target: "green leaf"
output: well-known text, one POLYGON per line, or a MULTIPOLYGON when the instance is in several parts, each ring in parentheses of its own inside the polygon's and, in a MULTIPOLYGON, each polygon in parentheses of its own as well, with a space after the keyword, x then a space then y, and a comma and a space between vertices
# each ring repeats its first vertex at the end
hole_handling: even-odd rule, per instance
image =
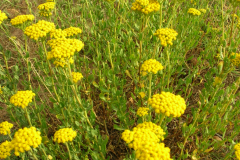
POLYGON ((121 131, 125 130, 125 128, 123 128, 115 124, 114 125, 114 129, 121 131))

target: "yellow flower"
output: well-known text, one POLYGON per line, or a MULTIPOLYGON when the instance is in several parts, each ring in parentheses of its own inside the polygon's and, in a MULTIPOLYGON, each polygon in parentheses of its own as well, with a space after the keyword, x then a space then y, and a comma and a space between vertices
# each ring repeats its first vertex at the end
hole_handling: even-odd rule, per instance
POLYGON ((74 27, 70 27, 63 30, 67 33, 67 37, 69 37, 82 33, 82 30, 80 28, 74 27))
POLYGON ((200 12, 205 13, 206 13, 206 9, 199 9, 200 12))
POLYGON ((47 3, 40 4, 38 7, 39 10, 52 11, 50 10, 54 9, 55 5, 55 2, 45 2, 47 3))
POLYGON ((240 143, 239 143, 234 146, 235 152, 235 154, 238 160, 240 160, 240 143))
POLYGON ((35 92, 34 94, 31 90, 28 90, 24 91, 17 91, 17 93, 13 95, 10 99, 10 103, 11 103, 15 106, 22 107, 23 109, 28 106, 29 103, 32 102, 32 98, 35 96, 35 92))
POLYGON ((19 25, 25 23, 25 22, 34 20, 34 15, 20 15, 12 19, 10 20, 12 21, 10 21, 12 25, 19 25))
POLYGON ((2 88, 4 88, 0 86, 0 94, 3 94, 2 88))
POLYGON ((11 155, 10 151, 11 153, 11 149, 10 146, 9 146, 11 142, 6 141, 0 144, 0 158, 3 159, 4 159, 11 155))
POLYGON ((157 72, 163 69, 163 68, 162 64, 155 59, 150 59, 148 60, 147 60, 142 64, 141 69, 141 73, 144 73, 145 72, 157 74, 157 72))
POLYGON ((164 138, 163 135, 164 137, 165 133, 162 128, 154 123, 150 122, 143 122, 145 123, 141 123, 136 126, 138 128, 148 129, 154 133, 155 133, 155 135, 160 139, 158 140, 162 140, 163 142, 164 138))
POLYGON ((155 35, 160 39, 161 43, 161 45, 165 46, 166 48, 167 44, 171 45, 173 44, 172 41, 177 39, 176 38, 176 37, 178 34, 175 30, 167 28, 160 28, 162 29, 158 29, 154 34, 155 35))
POLYGON ((222 83, 222 78, 219 77, 215 77, 214 81, 213 86, 216 86, 222 83))
POLYGON ((6 122, 8 121, 3 121, 5 122, 0 123, 0 134, 6 135, 11 133, 10 132, 10 131, 13 126, 13 124, 6 122))
POLYGON ((56 132, 55 132, 53 141, 59 143, 64 143, 70 141, 71 141, 76 137, 77 133, 76 131, 75 131, 71 128, 65 128, 61 129, 56 132))
POLYGON ((50 37, 53 38, 57 39, 58 38, 65 38, 67 35, 66 31, 64 31, 61 29, 54 29, 56 30, 52 30, 50 33, 50 37))
POLYGON ((55 26, 54 23, 42 20, 41 20, 39 21, 38 22, 38 23, 32 25, 27 27, 26 28, 24 32, 24 34, 25 34, 31 38, 32 39, 36 40, 36 41, 40 38, 46 37, 49 32, 53 30, 55 30, 55 26))
POLYGON ((83 78, 83 75, 81 73, 77 72, 72 72, 72 78, 74 83, 76 83, 83 78))
POLYGON ((152 12, 157 11, 160 9, 160 4, 155 0, 137 0, 133 3, 132 4, 131 10, 136 11, 134 10, 139 11, 145 14, 148 14, 152 12))
POLYGON ((56 67, 62 67, 62 68, 67 66, 68 65, 68 61, 71 65, 74 61, 72 57, 68 58, 70 59, 66 58, 66 59, 63 58, 55 60, 53 63, 55 66, 56 67))
POLYGON ((149 108, 143 107, 139 107, 137 111, 137 115, 141 117, 142 117, 148 114, 148 112, 149 108))
POLYGON ((4 20, 8 18, 6 14, 0 10, 0 26, 3 21, 4 20))
POLYGON ((50 155, 49 154, 47 158, 50 160, 52 160, 54 158, 50 155))
POLYGON ((26 127, 22 129, 19 129, 14 135, 14 137, 12 141, 11 140, 10 148, 15 150, 15 155, 18 156, 20 155, 20 151, 22 153, 31 149, 30 147, 36 148, 40 145, 42 141, 42 137, 39 135, 42 134, 38 131, 37 131, 35 127, 26 128, 26 127))
POLYGON ((201 15, 201 12, 198 10, 194 8, 189 8, 188 12, 187 13, 194 15, 199 15, 197 16, 201 15))
POLYGON ((186 108, 186 104, 184 99, 179 95, 177 95, 177 96, 169 92, 163 92, 162 90, 161 94, 156 94, 151 98, 149 98, 148 103, 154 108, 156 113, 162 113, 169 117, 170 116, 176 117, 180 117, 184 112, 186 108))
POLYGON ((234 65, 238 67, 240 66, 240 53, 232 53, 230 57, 231 61, 233 64, 234 65), (234 58, 232 57, 237 56, 234 58))
POLYGON ((140 92, 139 95, 142 99, 143 98, 147 95, 143 92, 140 92))

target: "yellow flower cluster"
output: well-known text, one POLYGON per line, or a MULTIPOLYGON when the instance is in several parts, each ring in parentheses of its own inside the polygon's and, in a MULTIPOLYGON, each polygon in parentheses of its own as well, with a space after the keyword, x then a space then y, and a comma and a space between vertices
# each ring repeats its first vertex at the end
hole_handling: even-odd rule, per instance
POLYGON ((67 60, 69 63, 73 62, 73 60, 72 58, 75 52, 79 52, 83 47, 84 46, 83 42, 77 39, 76 39, 59 38, 55 39, 52 39, 47 42, 48 45, 50 45, 51 49, 52 50, 48 52, 47 59, 55 59, 55 65, 58 66, 64 67, 67 63, 67 60))
POLYGON ((170 45, 174 44, 171 42, 174 40, 176 40, 176 36, 179 34, 174 30, 169 28, 160 28, 162 29, 158 29, 154 34, 154 35, 158 36, 159 40, 160 38, 161 44, 162 45, 166 47, 168 43, 170 45))
POLYGON ((11 155, 10 152, 11 152, 11 148, 9 147, 10 143, 11 142, 6 141, 1 144, 0 145, 0 158, 3 159, 4 159, 11 155))
POLYGON ((10 103, 14 104, 16 106, 22 107, 23 109, 28 106, 29 103, 33 101, 32 100, 33 96, 35 96, 35 92, 34 94, 31 90, 27 90, 25 91, 17 91, 17 93, 13 95, 10 99, 10 103))
POLYGON ((240 160, 240 143, 239 143, 234 146, 235 152, 235 154, 238 160, 240 160))
POLYGON ((160 4, 155 0, 136 0, 133 4, 132 2, 132 7, 130 8, 134 11, 136 10, 141 12, 145 14, 148 14, 152 12, 157 11, 160 9, 160 4))
POLYGON ((12 25, 19 25, 25 23, 25 22, 34 20, 35 16, 34 18, 34 15, 20 15, 12 19, 10 20, 12 21, 10 21, 12 25))
POLYGON ((213 86, 216 86, 222 83, 222 78, 218 77, 215 77, 213 84, 213 86))
POLYGON ((0 26, 3 21, 4 20, 8 18, 6 14, 0 10, 0 26))
POLYGON ((56 132, 55 131, 54 137, 53 141, 54 140, 55 143, 57 140, 57 143, 64 143, 70 141, 71 141, 76 137, 77 133, 76 131, 75 131, 71 128, 65 128, 61 129, 56 132))
POLYGON ((42 134, 38 131, 37 131, 35 127, 26 128, 20 129, 14 134, 14 137, 10 144, 10 148, 15 150, 15 155, 18 156, 20 155, 20 151, 22 153, 31 149, 30 147, 33 146, 33 148, 37 148, 41 143, 42 141, 42 137, 39 135, 42 134))
POLYGON ((36 40, 36 41, 40 38, 46 37, 49 32, 53 30, 55 30, 55 26, 54 23, 42 20, 38 21, 38 23, 32 25, 27 27, 24 32, 24 34, 25 34, 31 38, 32 39, 36 40))
POLYGON ((46 17, 51 16, 52 15, 51 10, 54 9, 55 5, 55 2, 48 2, 41 4, 38 6, 39 12, 40 15, 46 17))
MULTIPOLYGON (((143 98, 147 95, 143 92, 140 92, 139 95, 142 99, 143 98)), ((139 86, 142 88, 144 87, 139 86)))
POLYGON ((158 160, 162 159, 166 160, 170 159, 170 149, 168 148, 169 149, 164 148, 164 144, 159 142, 164 139, 163 135, 165 134, 160 126, 158 126, 155 124, 151 122, 146 122, 139 124, 133 128, 133 131, 127 130, 125 130, 122 134, 122 139, 127 143, 129 147, 134 149, 135 151, 136 149, 136 155, 137 159, 146 160, 152 160, 150 159, 158 160))
POLYGON ((141 71, 144 75, 144 72, 148 72, 151 73, 149 72, 156 74, 157 74, 157 72, 163 69, 163 68, 162 64, 155 59, 148 59, 150 60, 146 60, 142 65, 141 67, 141 71))
POLYGON ((199 9, 199 11, 205 14, 206 13, 206 9, 199 9))
POLYGON ((0 123, 0 134, 6 135, 11 133, 10 132, 10 131, 13 126, 13 124, 6 122, 8 121, 3 121, 5 122, 0 123))
POLYGON ((4 88, 0 86, 0 94, 2 94, 3 93, 2 88, 4 88))
POLYGON ((240 19, 239 18, 237 25, 237 27, 240 31, 240 19))
POLYGON ((67 37, 69 37, 82 33, 82 30, 80 28, 74 27, 70 27, 63 30, 67 33, 67 37))
POLYGON ((193 0, 191 0, 191 3, 195 5, 196 5, 196 2, 193 0))
POLYGON ((137 111, 137 115, 141 117, 142 117, 148 114, 149 108, 143 107, 139 107, 137 111))
POLYGON ((83 75, 81 73, 77 72, 72 72, 72 78, 74 83, 76 83, 83 78, 83 75))
POLYGON ((240 53, 232 53, 231 56, 235 56, 236 54, 236 57, 231 59, 231 61, 235 66, 239 67, 240 65, 240 53))
POLYGON ((189 8, 188 12, 187 13, 194 15, 199 15, 197 16, 201 15, 201 12, 198 10, 194 8, 189 8))
POLYGON ((149 98, 148 103, 154 108, 156 113, 162 113, 169 117, 170 116, 176 117, 180 117, 184 112, 186 108, 186 104, 184 99, 179 95, 177 95, 177 96, 169 92, 163 92, 162 90, 161 94, 156 94, 151 98, 149 98))
POLYGON ((61 29, 54 29, 56 30, 52 30, 50 33, 50 37, 52 38, 56 38, 54 39, 59 38, 65 38, 67 35, 66 31, 65 31, 61 29))

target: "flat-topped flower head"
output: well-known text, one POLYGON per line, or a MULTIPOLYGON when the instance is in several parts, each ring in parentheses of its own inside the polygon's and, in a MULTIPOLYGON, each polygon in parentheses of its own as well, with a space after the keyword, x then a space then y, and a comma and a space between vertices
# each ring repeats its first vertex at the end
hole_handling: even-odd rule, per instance
POLYGON ((9 121, 5 121, 1 123, 0 124, 0 134, 1 134, 5 135, 10 134, 11 131, 10 131, 13 126, 14 125, 8 122, 9 121))
POLYGON ((240 143, 238 143, 234 146, 235 152, 235 154, 238 160, 240 160, 240 143))
POLYGON ((47 3, 40 4, 38 7, 39 10, 42 10, 49 11, 53 10, 55 6, 55 2, 45 2, 47 3))
POLYGON ((189 8, 188 12, 186 12, 193 15, 197 15, 197 16, 201 15, 201 12, 198 10, 194 8, 189 8))
POLYGON ((54 67, 62 67, 63 68, 67 66, 69 64, 67 63, 73 64, 74 62, 73 58, 71 57, 68 59, 63 58, 59 59, 57 59, 52 63, 56 66, 54 67))
POLYGON ((14 134, 14 137, 12 141, 11 140, 10 148, 13 149, 14 149, 16 157, 20 155, 20 152, 23 153, 26 151, 28 151, 32 148, 29 147, 37 148, 40 145, 42 141, 42 137, 39 135, 42 134, 38 131, 37 131, 35 127, 26 128, 20 129, 14 134))
POLYGON ((12 21, 10 21, 12 25, 15 25, 13 26, 18 25, 23 24, 23 23, 34 20, 35 16, 34 18, 34 15, 21 15, 17 16, 14 18, 10 20, 12 21))
POLYGON ((8 18, 6 14, 0 10, 0 26, 1 24, 4 20, 8 18))
POLYGON ((77 35, 82 33, 82 30, 80 28, 76 27, 70 27, 63 30, 66 32, 67 36, 65 37, 69 37, 77 35))
POLYGON ((61 38, 65 38, 67 36, 67 32, 61 29, 54 29, 56 30, 52 30, 50 33, 50 38, 56 38, 54 39, 61 38))
POLYGON ((24 91, 17 91, 17 93, 13 95, 10 99, 10 103, 11 103, 15 106, 22 107, 23 109, 28 106, 29 103, 32 102, 32 98, 35 96, 35 92, 34 94, 31 90, 28 90, 24 91))
POLYGON ((142 13, 147 14, 160 10, 160 4, 155 0, 137 0, 133 3, 132 4, 131 10, 136 11, 138 11, 142 13))
POLYGON ((154 123, 150 122, 144 122, 139 124, 135 127, 138 128, 148 129, 153 132, 154 132, 159 139, 163 141, 164 139, 165 132, 164 132, 162 128, 154 123))
POLYGON ((155 59, 150 59, 148 60, 147 60, 142 64, 141 69, 141 73, 144 74, 144 72, 153 73, 153 74, 157 74, 157 72, 163 69, 163 68, 162 64, 155 59))
POLYGON ((77 132, 75 131, 71 128, 65 128, 61 129, 56 132, 55 132, 53 141, 59 143, 64 143, 70 141, 71 141, 77 136, 77 132))
POLYGON ((53 30, 55 30, 55 26, 54 23, 42 20, 38 21, 37 23, 27 27, 26 28, 24 32, 24 34, 25 34, 31 38, 32 39, 36 40, 36 42, 39 38, 43 38, 47 36, 47 34, 53 30))
POLYGON ((74 83, 76 83, 83 78, 83 75, 81 73, 77 72, 72 72, 72 78, 74 83))
POLYGON ((151 97, 153 98, 149 98, 148 103, 154 108, 156 113, 162 113, 169 117, 170 116, 176 117, 180 117, 184 112, 186 108, 186 104, 184 99, 179 95, 177 95, 177 96, 169 92, 163 92, 162 90, 161 94, 156 94, 151 97))
POLYGON ((176 37, 178 34, 175 30, 168 28, 160 28, 162 29, 158 29, 154 34, 156 36, 160 39, 161 43, 161 45, 166 47, 168 45, 166 44, 173 45, 172 41, 177 39, 176 38, 176 37))
POLYGON ((11 155, 11 151, 10 144, 12 142, 6 141, 0 144, 0 158, 3 159, 4 159, 10 156, 11 155))
POLYGON ((137 115, 141 117, 142 117, 148 114, 149 108, 145 107, 139 107, 137 111, 137 115))
POLYGON ((231 54, 230 59, 233 65, 234 65, 238 67, 240 66, 240 53, 233 53, 231 54), (236 57, 235 56, 236 56, 236 57), (235 57, 235 58, 234 57, 235 57))
POLYGON ((199 9, 200 12, 205 14, 206 13, 206 9, 199 9))

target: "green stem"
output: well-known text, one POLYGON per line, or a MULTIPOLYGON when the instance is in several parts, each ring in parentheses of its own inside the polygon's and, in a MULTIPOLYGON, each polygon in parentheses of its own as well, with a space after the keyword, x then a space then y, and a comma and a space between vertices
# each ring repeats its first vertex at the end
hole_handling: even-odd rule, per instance
POLYGON ((30 126, 32 127, 32 122, 31 124, 30 118, 28 113, 27 108, 24 108, 24 109, 26 116, 27 119, 30 126))
POLYGON ((152 73, 149 73, 149 96, 147 97, 151 98, 151 87, 152 77, 152 73))
POLYGON ((67 143, 63 143, 66 145, 68 151, 69 157, 70 160, 72 159, 71 155, 68 144, 67 143))
MULTIPOLYGON (((231 43, 233 31, 234 17, 235 16, 232 16, 232 21, 230 34, 229 43, 229 47, 231 44, 231 43)), ((236 11, 237 7, 234 7, 234 10, 233 15, 237 12, 236 11)))
POLYGON ((170 54, 167 46, 166 50, 167 54, 167 60, 168 64, 167 62, 168 66, 168 74, 167 72, 168 76, 167 79, 168 77, 167 84, 167 88, 169 88, 170 78, 171 74, 170 70, 171 70, 170 58, 170 54))
POLYGON ((163 28, 162 27, 162 1, 160 4, 160 11, 159 9, 160 15, 160 22, 159 29, 163 28))
POLYGON ((38 159, 34 153, 32 149, 30 151, 32 154, 35 160, 39 160, 38 159))
POLYGON ((160 127, 165 117, 165 115, 163 113, 159 122, 159 125, 160 127))

